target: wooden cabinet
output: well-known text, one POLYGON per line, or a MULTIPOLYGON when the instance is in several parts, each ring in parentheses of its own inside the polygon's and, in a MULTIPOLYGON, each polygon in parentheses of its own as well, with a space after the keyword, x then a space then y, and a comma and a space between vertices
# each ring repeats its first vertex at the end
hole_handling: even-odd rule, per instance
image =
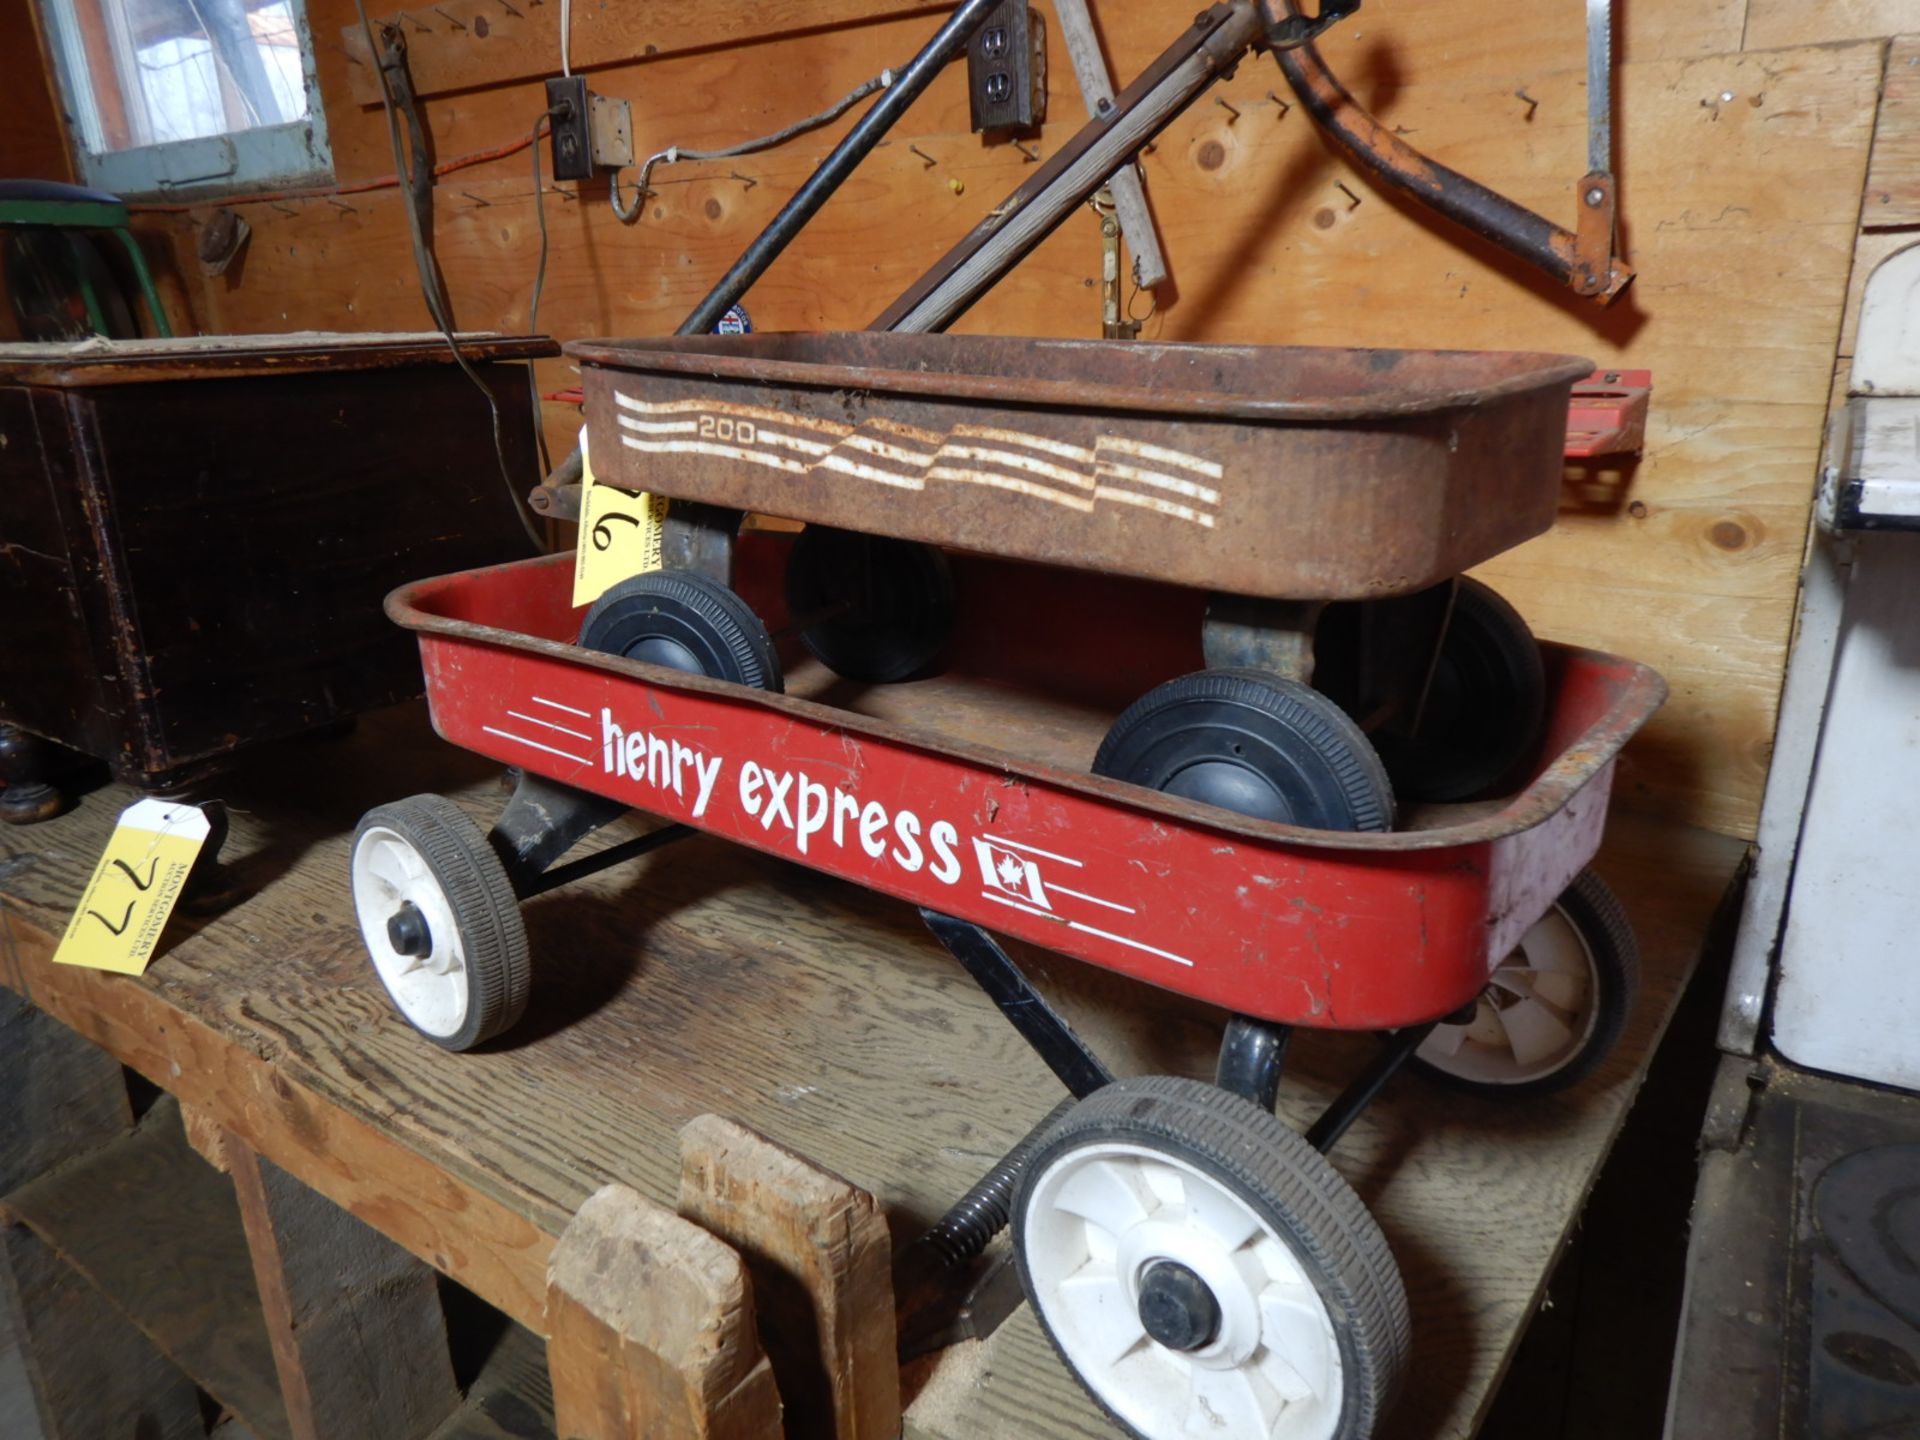
MULTIPOLYGON (((297 734, 421 693, 416 644, 381 613, 385 593, 409 579, 520 557, 533 549, 495 449, 490 408, 438 336, 303 335, 0 348, 0 720, 107 761, 119 778, 151 789, 192 780, 254 742, 297 734)), ((499 440, 514 491, 539 480, 525 361, 555 352, 545 338, 479 338, 463 346, 499 407, 499 440)))

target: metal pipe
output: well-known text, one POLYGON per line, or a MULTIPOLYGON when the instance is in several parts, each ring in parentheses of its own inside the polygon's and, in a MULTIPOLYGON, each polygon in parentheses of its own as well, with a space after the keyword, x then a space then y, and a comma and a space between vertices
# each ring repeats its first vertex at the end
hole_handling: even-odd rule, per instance
POLYGON ((1112 1074, 1028 980, 1015 961, 979 925, 920 906, 922 919, 936 939, 959 961, 1041 1059, 1049 1066, 1074 1097, 1083 1098, 1113 1081, 1112 1074))
POLYGON ((976 27, 998 0, 962 0, 945 23, 916 57, 898 74, 892 86, 855 125, 675 332, 681 335, 705 335, 745 293, 940 72, 964 48, 976 27))
POLYGON ((1390 1078, 1402 1068, 1439 1022, 1435 1021, 1403 1028, 1394 1032, 1388 1037, 1386 1046, 1375 1059, 1328 1107, 1306 1133, 1306 1141, 1323 1155, 1331 1149, 1390 1078))
POLYGON ((600 872, 697 833, 689 826, 672 824, 644 835, 620 842, 603 850, 546 871, 519 888, 518 898, 526 900, 600 872))
POLYGON ((1120 94, 1106 120, 1086 125, 867 328, 878 331, 940 332, 997 282, 1184 109, 1191 99, 1236 65, 1262 27, 1256 7, 1243 2, 1210 6, 1147 70, 1120 94))

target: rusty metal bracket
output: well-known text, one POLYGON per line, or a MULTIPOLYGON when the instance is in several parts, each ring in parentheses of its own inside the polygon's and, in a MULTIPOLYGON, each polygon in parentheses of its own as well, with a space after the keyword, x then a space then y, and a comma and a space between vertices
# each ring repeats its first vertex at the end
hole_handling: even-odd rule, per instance
POLYGON ((1314 661, 1314 634, 1327 602, 1318 600, 1280 600, 1223 593, 1210 595, 1202 631, 1203 654, 1209 669, 1257 668, 1306 684, 1312 684, 1314 661))
POLYGON ((670 505, 662 536, 662 558, 666 568, 696 572, 725 585, 732 585, 737 536, 745 514, 741 511, 717 505, 677 500, 670 505))
POLYGON ((1614 266, 1613 247, 1615 228, 1615 183, 1610 173, 1592 172, 1580 181, 1580 201, 1575 235, 1573 289, 1585 295, 1613 294, 1606 288, 1612 283, 1614 266))

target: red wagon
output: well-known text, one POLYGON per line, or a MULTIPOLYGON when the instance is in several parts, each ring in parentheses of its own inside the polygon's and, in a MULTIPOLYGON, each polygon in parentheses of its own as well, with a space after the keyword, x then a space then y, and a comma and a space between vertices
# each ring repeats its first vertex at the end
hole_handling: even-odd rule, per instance
POLYGON ((1550 522, 1569 383, 1591 368, 1563 357, 1483 357, 1477 384, 1432 358, 1198 347, 1087 347, 1101 365, 1158 366, 1158 388, 1071 372, 1077 348, 1008 341, 1029 364, 982 368, 977 341, 871 335, 583 347, 594 455, 621 480, 675 496, 666 570, 617 586, 586 612, 571 606, 572 557, 557 556, 419 582, 389 597, 389 615, 419 633, 434 723, 441 736, 523 773, 490 836, 437 796, 380 806, 361 823, 352 863, 357 913, 380 975, 405 1016, 438 1043, 463 1049, 508 1027, 526 1001, 528 960, 518 901, 676 838, 705 830, 912 902, 1074 1094, 936 1227, 925 1250, 950 1265, 972 1257, 1009 1218, 1026 1293, 1068 1365, 1116 1420, 1148 1440, 1191 1433, 1301 1437, 1365 1436, 1389 1400, 1409 1353, 1405 1296, 1380 1230, 1323 1155, 1389 1076, 1410 1059, 1456 1083, 1521 1094, 1578 1079, 1616 1039, 1634 986, 1633 945, 1615 903, 1584 869, 1599 845, 1616 753, 1663 699, 1660 677, 1630 661, 1531 641, 1509 609, 1452 575, 1550 522), (1168 1077, 1114 1080, 982 926, 1218 1005, 1231 1012, 1214 1084, 1168 1077), (1289 1026, 1391 1031, 1379 1057, 1302 1137, 1272 1113, 1289 1026), (993 505, 904 501, 884 538, 841 531, 872 474, 933 476, 948 446, 1017 486, 987 486, 993 505), (1069 540, 1031 488, 1097 496, 1098 458, 1082 491, 1055 477, 1083 454, 1133 466, 1112 485, 1237 518, 1141 548, 1167 513, 1129 502, 1072 508, 1069 540), (1240 404, 1241 391, 1278 366, 1348 385, 1336 403, 1240 404), (672 823, 582 860, 557 864, 577 839, 631 807, 672 823), (738 529, 746 507, 812 522, 799 537, 738 529), (876 363, 900 341, 925 349, 939 366, 876 363), (1377 749, 1425 800, 1393 800, 1377 749), (1231 593, 1194 588, 1212 564, 1233 576, 1231 593), (1287 549, 1290 523, 1313 532, 1315 547, 1287 549), (739 458, 752 445, 805 471, 739 458), (1323 553, 1344 526, 1358 554, 1323 553), (1212 499, 1135 477, 1189 480, 1212 499), (819 345, 858 346, 827 364, 819 345))

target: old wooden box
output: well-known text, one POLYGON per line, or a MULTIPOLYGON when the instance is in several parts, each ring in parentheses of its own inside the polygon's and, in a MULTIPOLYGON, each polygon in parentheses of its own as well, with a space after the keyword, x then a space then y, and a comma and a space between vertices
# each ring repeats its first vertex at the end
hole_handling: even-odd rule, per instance
MULTIPOLYGON (((0 347, 0 720, 106 761, 120 778, 152 789, 192 781, 254 742, 297 734, 421 693, 421 676, 413 639, 383 618, 382 597, 404 581, 531 553, 496 453, 489 407, 437 335, 297 335, 0 347)), ((505 463, 516 485, 538 480, 526 361, 556 352, 548 339, 481 336, 461 342, 498 404, 505 463)))

